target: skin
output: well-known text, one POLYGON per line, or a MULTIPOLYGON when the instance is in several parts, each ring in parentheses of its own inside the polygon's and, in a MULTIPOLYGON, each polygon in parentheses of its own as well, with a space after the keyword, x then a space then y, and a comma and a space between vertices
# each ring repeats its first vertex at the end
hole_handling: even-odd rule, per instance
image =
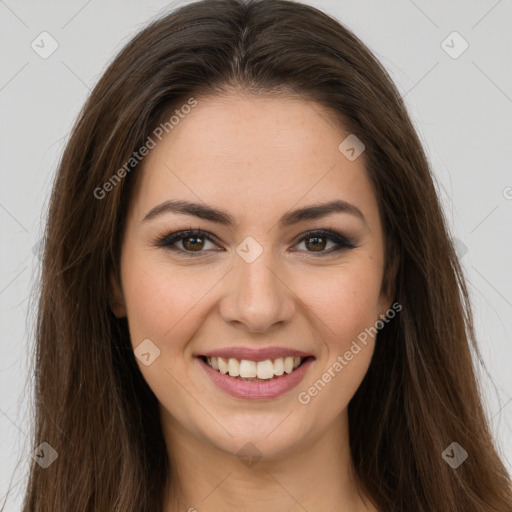
POLYGON ((232 90, 221 96, 196 97, 198 104, 146 157, 129 210, 121 255, 121 283, 113 283, 117 301, 112 309, 118 317, 127 316, 133 348, 149 338, 161 352, 148 367, 137 359, 141 372, 160 403, 162 426, 176 482, 169 486, 165 510, 230 511, 377 511, 362 490, 357 488, 349 450, 347 406, 366 374, 376 342, 369 336, 367 345, 315 396, 305 405, 298 401, 298 392, 305 391, 343 356, 360 333, 369 328, 391 307, 393 293, 381 291, 384 267, 383 233, 376 198, 364 166, 364 154, 350 162, 337 148, 348 134, 320 104, 279 96, 257 96, 232 90), (255 348, 275 345, 300 349, 317 358, 295 389, 271 400, 255 401, 232 397, 214 385, 194 355, 216 348, 239 346, 255 348), (143 217, 157 205, 172 198, 205 203, 233 215, 236 224, 230 227, 188 215, 166 212, 144 222, 143 217), (362 212, 366 221, 347 213, 336 213, 281 229, 277 224, 281 216, 293 209, 338 199, 346 200, 362 212), (330 240, 315 252, 315 240, 297 241, 306 230, 330 229, 354 241, 358 247, 327 254, 336 243, 330 240), (162 235, 189 229, 201 229, 217 237, 217 241, 181 239, 175 247, 199 255, 191 258, 155 244, 162 235), (263 247, 262 255, 248 265, 235 250, 250 235, 263 247), (261 458, 251 468, 236 454, 247 442, 255 445, 261 458))

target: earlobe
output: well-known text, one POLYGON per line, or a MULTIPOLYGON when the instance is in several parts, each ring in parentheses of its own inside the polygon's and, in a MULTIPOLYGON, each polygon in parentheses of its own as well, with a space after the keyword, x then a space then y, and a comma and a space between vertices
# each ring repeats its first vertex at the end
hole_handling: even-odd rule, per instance
POLYGON ((110 276, 109 299, 110 308, 114 315, 118 318, 122 318, 127 316, 126 312, 126 308, 124 299, 124 295, 122 291, 119 279, 114 276, 114 273, 111 273, 110 276))

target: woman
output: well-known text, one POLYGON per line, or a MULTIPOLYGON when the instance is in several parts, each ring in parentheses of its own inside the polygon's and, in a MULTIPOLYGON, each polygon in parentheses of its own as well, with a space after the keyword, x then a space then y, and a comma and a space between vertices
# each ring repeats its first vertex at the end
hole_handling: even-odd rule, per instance
POLYGON ((208 0, 187 5, 151 24, 128 43, 103 75, 84 107, 63 156, 53 189, 47 229, 38 320, 34 446, 43 462, 33 459, 24 510, 28 511, 329 510, 396 512, 511 511, 511 480, 497 454, 480 401, 470 349, 476 347, 466 286, 436 194, 426 157, 394 84, 370 51, 341 24, 316 9, 289 1, 208 0))

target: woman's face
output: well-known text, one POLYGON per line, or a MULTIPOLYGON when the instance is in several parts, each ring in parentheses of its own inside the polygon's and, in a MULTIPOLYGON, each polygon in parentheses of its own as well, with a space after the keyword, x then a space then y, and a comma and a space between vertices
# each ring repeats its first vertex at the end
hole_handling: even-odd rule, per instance
POLYGON ((360 148, 350 151, 350 140, 338 148, 348 134, 316 103, 277 97, 245 95, 234 92, 221 97, 197 97, 197 104, 146 155, 129 211, 121 255, 121 280, 115 314, 128 317, 131 340, 142 374, 160 403, 164 430, 170 435, 184 435, 210 448, 216 447, 233 454, 254 444, 256 453, 272 457, 304 445, 346 422, 346 407, 363 379, 373 354, 373 327, 390 306, 392 297, 380 294, 384 267, 382 230, 376 198, 364 166, 364 152, 355 159, 360 148), (170 234, 192 229, 202 232, 171 240, 170 234), (338 201, 338 207, 330 210, 311 209, 338 201), (242 381, 238 371, 252 379, 242 381), (181 205, 181 212, 170 204, 181 205))

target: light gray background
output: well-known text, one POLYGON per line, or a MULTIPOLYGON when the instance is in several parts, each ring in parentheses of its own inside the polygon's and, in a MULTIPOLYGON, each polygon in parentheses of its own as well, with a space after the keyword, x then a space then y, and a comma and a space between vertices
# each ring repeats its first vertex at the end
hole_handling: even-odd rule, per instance
MULTIPOLYGON (((512 0, 446 1, 395 0, 391 1, 354 1, 316 0, 308 2, 337 17, 367 44, 391 74, 405 100, 430 160, 446 214, 457 242, 471 292, 479 341, 490 376, 481 376, 486 406, 499 449, 508 467, 512 471, 512 271, 512 0), (461 41, 448 36, 456 30, 470 46, 457 58, 453 58, 441 47, 444 39, 454 53, 462 48, 461 41)), ((2 65, 0 69, 1 155, 0 223, 1 227, 0 304, 0 507, 10 482, 16 487, 7 502, 6 511, 19 510, 24 473, 32 452, 29 443, 29 391, 28 358, 33 349, 29 300, 39 261, 35 247, 40 237, 52 179, 73 122, 86 97, 118 50, 152 18, 179 4, 153 0, 142 1, 56 0, 43 2, 0 0, 0 22, 2 65), (45 60, 31 48, 31 44, 45 30, 58 42, 58 49, 45 60)))

